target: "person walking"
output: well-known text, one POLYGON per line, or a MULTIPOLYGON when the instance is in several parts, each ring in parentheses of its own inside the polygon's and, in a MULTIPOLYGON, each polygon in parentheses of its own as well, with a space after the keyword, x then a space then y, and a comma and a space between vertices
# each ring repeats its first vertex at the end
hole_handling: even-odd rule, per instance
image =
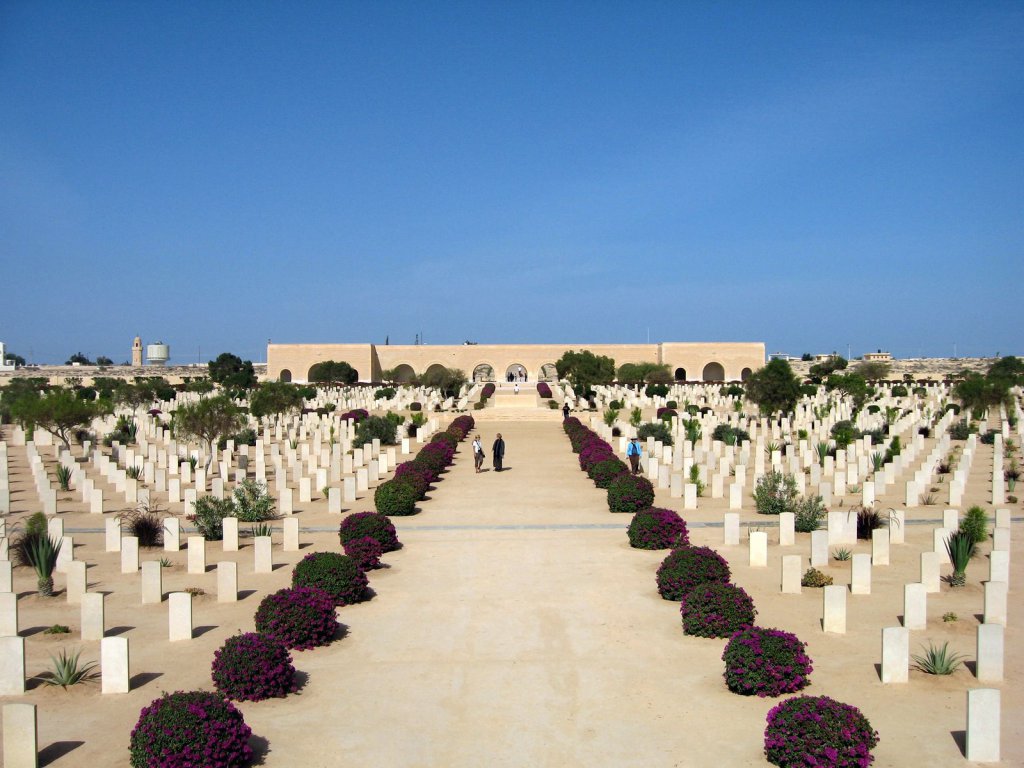
POLYGON ((637 437, 632 437, 627 446, 626 454, 631 464, 632 474, 636 475, 640 473, 640 460, 642 453, 642 448, 637 437))
POLYGON ((482 449, 481 437, 478 434, 473 441, 472 446, 474 454, 475 468, 476 473, 480 473, 482 470, 482 466, 485 455, 482 449))
POLYGON ((492 458, 494 470, 497 472, 502 472, 502 465, 505 449, 505 443, 500 433, 498 433, 496 438, 493 443, 492 448, 492 458))
POLYGON ((514 394, 517 395, 519 394, 519 384, 517 381, 514 385, 514 394))
POLYGON ((562 410, 563 414, 563 419, 568 419, 570 412, 570 407, 567 401, 566 401, 563 406, 562 410))

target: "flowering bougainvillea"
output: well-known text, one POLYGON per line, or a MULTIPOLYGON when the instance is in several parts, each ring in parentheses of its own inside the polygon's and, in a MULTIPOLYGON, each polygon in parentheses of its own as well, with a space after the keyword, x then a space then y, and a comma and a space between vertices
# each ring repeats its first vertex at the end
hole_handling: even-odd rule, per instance
POLYGON ((314 587, 295 587, 282 589, 265 597, 261 602, 255 614, 254 621, 256 630, 279 641, 289 649, 304 650, 328 644, 333 640, 339 628, 334 600, 321 589, 314 587))
POLYGON ((379 542, 370 535, 358 538, 351 539, 343 543, 344 553, 355 561, 363 571, 379 568, 381 564, 380 560, 383 550, 379 542))
POLYGON ((606 490, 614 479, 620 475, 629 471, 625 463, 616 457, 613 456, 597 462, 591 465, 588 471, 588 475, 593 481, 596 487, 606 490))
POLYGON ((212 681, 217 690, 228 698, 239 701, 260 701, 270 698, 282 698, 294 690, 295 669, 287 649, 281 641, 273 637, 256 632, 238 635, 228 638, 222 647, 215 652, 211 670, 212 681))
POLYGON ((627 473, 618 476, 610 482, 607 492, 607 502, 610 511, 614 513, 633 513, 652 506, 655 496, 653 486, 649 480, 641 476, 627 473))
POLYGON ((395 478, 380 484, 374 492, 374 501, 376 512, 391 516, 409 516, 415 514, 416 510, 415 506, 420 497, 416 481, 410 476, 395 478))
POLYGON ((336 605, 346 605, 361 602, 365 597, 368 581, 366 576, 353 559, 345 555, 331 552, 315 552, 306 555, 295 567, 292 574, 292 584, 296 587, 303 586, 318 587, 331 596, 336 605))
POLYGON ((368 418, 369 414, 365 409, 357 408, 344 413, 341 416, 341 420, 349 420, 354 423, 358 423, 364 419, 368 418))
POLYGON ((665 600, 683 601, 688 593, 698 585, 709 582, 727 583, 732 576, 727 561, 710 547, 682 547, 669 553, 663 561, 657 572, 657 581, 659 593, 665 600))
POLYGON ((548 399, 552 398, 552 392, 550 387, 548 383, 544 382, 537 382, 537 390, 538 394, 541 398, 548 399))
POLYGON ((870 751, 878 744, 878 735, 864 715, 855 707, 824 697, 797 696, 784 701, 768 712, 764 740, 765 756, 770 763, 780 766, 827 766, 831 768, 866 768, 875 760, 870 751))
POLYGON ((752 625, 756 614, 752 599, 742 588, 732 584, 713 582, 699 585, 689 592, 681 604, 682 621, 684 632, 688 635, 707 637, 727 637, 745 627, 752 625))
POLYGON ((141 710, 140 718, 131 733, 129 749, 131 768, 232 768, 243 765, 251 759, 252 751, 248 744, 251 732, 239 710, 219 693, 203 691, 179 692, 164 695, 141 710))
POLYGON ((394 551, 400 548, 396 530, 394 524, 385 516, 375 512, 361 512, 351 514, 342 520, 339 529, 340 544, 344 545, 346 541, 367 536, 375 538, 381 545, 384 552, 394 551))
POLYGON ((725 666, 724 676, 728 687, 733 692, 744 695, 773 696, 796 692, 810 683, 809 676, 813 668, 811 660, 806 654, 806 645, 794 635, 777 629, 756 627, 747 627, 735 633, 728 642, 722 656, 725 666))
POLYGON ((681 547, 689 544, 688 531, 685 521, 674 511, 661 508, 652 507, 636 513, 631 521, 627 531, 631 547, 652 550, 681 547))

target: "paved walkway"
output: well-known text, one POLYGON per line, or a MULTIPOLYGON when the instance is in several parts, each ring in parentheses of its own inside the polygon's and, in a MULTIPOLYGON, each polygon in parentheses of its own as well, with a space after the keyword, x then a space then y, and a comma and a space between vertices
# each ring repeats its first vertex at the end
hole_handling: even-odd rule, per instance
POLYGON ((495 430, 501 429, 507 442, 506 472, 474 474, 468 439, 460 448, 456 463, 416 517, 397 521, 404 549, 385 558, 392 568, 370 574, 376 599, 341 611, 350 635, 327 650, 298 655, 297 666, 311 675, 305 691, 272 707, 246 706, 247 722, 271 743, 266 765, 490 766, 631 766, 760 765, 764 702, 753 704, 750 728, 702 716, 702 689, 721 691, 720 643, 699 644, 681 658, 677 607, 657 597, 653 573, 663 554, 632 551, 623 532, 629 518, 609 516, 602 495, 580 471, 557 422, 481 424, 488 460, 495 430))

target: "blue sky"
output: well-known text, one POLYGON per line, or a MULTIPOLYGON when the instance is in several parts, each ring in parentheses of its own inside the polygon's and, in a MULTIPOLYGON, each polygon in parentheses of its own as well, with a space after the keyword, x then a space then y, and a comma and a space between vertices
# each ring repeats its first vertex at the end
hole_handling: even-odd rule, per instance
POLYGON ((61 362, 76 351, 127 360, 133 335, 171 344, 172 363, 204 361, 225 350, 263 361, 266 342, 412 342, 418 332, 430 343, 709 341, 765 341, 770 351, 863 353, 879 347, 909 356, 1022 354, 1021 288, 1024 272, 1024 4, 1009 3, 519 2, 3 2, 0 17, 0 340, 36 362, 61 362))

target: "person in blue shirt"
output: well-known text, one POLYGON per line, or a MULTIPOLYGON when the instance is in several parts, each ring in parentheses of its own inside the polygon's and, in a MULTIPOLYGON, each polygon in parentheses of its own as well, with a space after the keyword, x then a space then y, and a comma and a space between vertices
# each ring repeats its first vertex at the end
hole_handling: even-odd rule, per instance
POLYGON ((640 458, 642 454, 642 448, 637 437, 633 437, 627 445, 626 454, 630 462, 633 475, 640 474, 640 458))

